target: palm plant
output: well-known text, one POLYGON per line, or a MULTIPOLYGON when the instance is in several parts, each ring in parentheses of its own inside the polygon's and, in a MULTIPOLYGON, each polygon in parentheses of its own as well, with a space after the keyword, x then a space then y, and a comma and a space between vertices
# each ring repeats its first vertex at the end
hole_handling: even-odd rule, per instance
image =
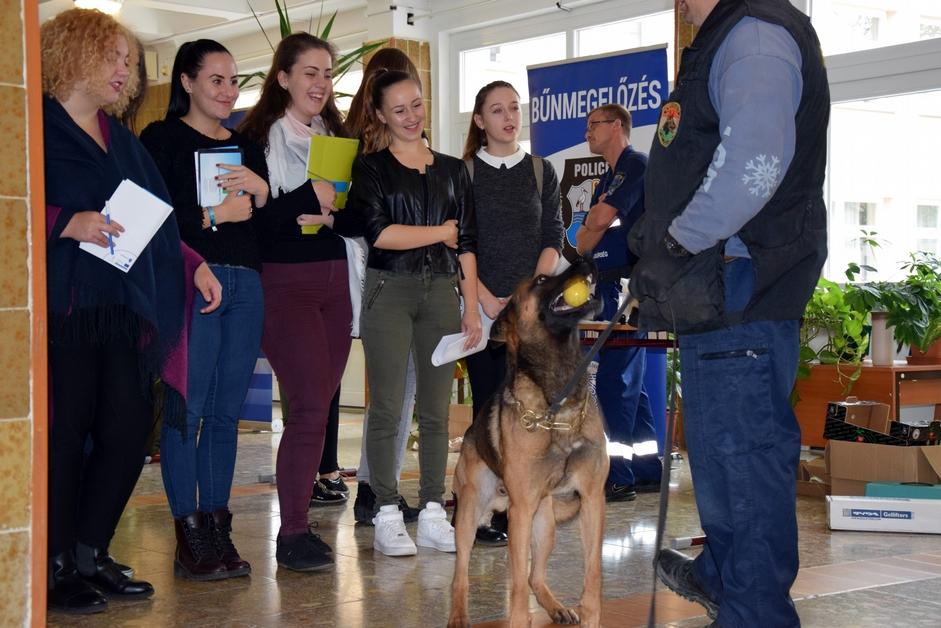
MULTIPOLYGON (((367 54, 385 45, 386 40, 369 44, 365 44, 351 51, 338 56, 336 65, 333 69, 333 78, 336 82, 367 54)), ((337 14, 336 10, 321 29, 323 18, 323 4, 322 2, 316 32, 313 27, 313 15, 311 15, 308 32, 323 40, 328 40, 337 14)), ((273 0, 278 14, 280 35, 282 39, 292 34, 292 29, 288 13, 286 1, 282 6, 281 0, 273 0)), ((257 71, 247 74, 240 75, 240 88, 255 80, 263 81, 266 77, 266 71, 257 71)), ((274 53, 275 46, 267 34, 250 2, 247 3, 261 31, 274 53)), ((353 95, 336 92, 337 97, 349 97, 353 95)))

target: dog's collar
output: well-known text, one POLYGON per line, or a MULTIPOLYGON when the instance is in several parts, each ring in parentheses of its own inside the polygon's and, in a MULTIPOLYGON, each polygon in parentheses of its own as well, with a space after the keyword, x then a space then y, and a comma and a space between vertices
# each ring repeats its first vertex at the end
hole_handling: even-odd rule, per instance
POLYGON ((533 432, 538 428, 548 430, 571 431, 575 431, 579 430, 587 414, 590 393, 586 392, 580 411, 574 422, 568 422, 554 421, 548 410, 544 413, 540 414, 533 410, 526 409, 523 403, 518 399, 514 399, 514 404, 517 410, 521 424, 528 432, 533 432))

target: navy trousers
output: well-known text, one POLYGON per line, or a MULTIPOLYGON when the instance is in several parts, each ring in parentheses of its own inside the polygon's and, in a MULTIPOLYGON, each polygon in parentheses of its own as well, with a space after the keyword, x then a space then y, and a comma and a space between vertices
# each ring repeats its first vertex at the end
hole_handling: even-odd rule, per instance
MULTIPOLYGON (((658 453, 657 440, 650 403, 644 384, 646 353, 644 348, 629 347, 602 350, 599 354, 596 382, 596 392, 605 421, 609 446, 610 462, 608 482, 621 485, 634 485, 638 483, 656 483, 660 481, 662 468, 658 453)), ((617 311, 620 288, 615 282, 604 282, 597 287, 605 305, 601 315, 602 320, 609 320, 617 311)))
MULTIPOLYGON (((718 624, 726 628, 763 626, 783 628, 801 625, 789 593, 798 571, 796 508, 796 478, 800 447, 800 429, 788 398, 796 375, 799 342, 797 320, 751 322, 701 334, 681 335, 679 339, 683 388, 684 419, 689 458, 701 524, 708 540, 694 564, 695 575, 719 606, 718 624)), ((726 311, 742 311, 751 296, 755 279, 750 259, 739 259, 726 266, 726 311)))

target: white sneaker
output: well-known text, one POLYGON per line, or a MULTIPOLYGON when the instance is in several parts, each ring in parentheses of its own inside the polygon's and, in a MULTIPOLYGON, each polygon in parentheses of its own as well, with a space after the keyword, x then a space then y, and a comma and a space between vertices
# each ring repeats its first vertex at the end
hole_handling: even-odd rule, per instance
POLYGON ((382 506, 377 514, 373 519, 374 529, 374 549, 388 556, 408 556, 417 554, 417 548, 407 533, 402 513, 396 504, 382 506))
POLYGON ((428 502, 419 515, 418 522, 417 545, 436 549, 443 552, 456 552, 455 537, 455 532, 448 520, 447 513, 438 502, 428 502))

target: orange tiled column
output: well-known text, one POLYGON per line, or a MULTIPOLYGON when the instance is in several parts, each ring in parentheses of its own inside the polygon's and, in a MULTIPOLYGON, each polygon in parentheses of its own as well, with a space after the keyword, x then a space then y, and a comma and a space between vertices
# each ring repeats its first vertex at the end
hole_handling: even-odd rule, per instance
POLYGON ((43 202, 41 100, 38 35, 38 4, 30 0, 2 0, 0 14, 0 131, 5 143, 5 156, 0 162, 0 374, 0 514, 0 553, 7 568, 0 570, 0 626, 41 625, 45 624, 46 400, 45 279, 45 213, 43 202))

